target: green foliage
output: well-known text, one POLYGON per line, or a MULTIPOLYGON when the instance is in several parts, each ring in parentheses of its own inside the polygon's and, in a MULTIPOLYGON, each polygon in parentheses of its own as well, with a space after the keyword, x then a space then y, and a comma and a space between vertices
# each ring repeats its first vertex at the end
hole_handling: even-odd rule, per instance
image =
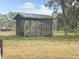
MULTIPOLYGON (((57 23, 58 25, 57 25, 57 30, 61 30, 63 28, 66 34, 69 31, 69 32, 73 32, 78 29, 78 26, 79 26, 79 0, 77 0, 75 1, 75 0, 48 0, 48 3, 47 4, 48 7, 51 7, 51 8, 54 7, 54 10, 58 10, 58 8, 57 7, 59 7, 60 6, 62 9, 63 13, 62 13, 63 15, 60 16, 58 14, 57 19, 58 19, 58 23, 57 23), (75 3, 73 4, 73 3, 75 3), (57 8, 57 9, 56 8, 57 8)), ((55 13, 56 13, 56 12, 55 13)))
POLYGON ((60 31, 64 30, 64 23, 62 15, 64 14, 58 14, 57 19, 57 30, 60 31))
POLYGON ((10 28, 15 27, 15 21, 9 18, 7 14, 6 15, 4 14, 5 15, 0 14, 0 29, 3 27, 8 28, 12 29, 10 28))

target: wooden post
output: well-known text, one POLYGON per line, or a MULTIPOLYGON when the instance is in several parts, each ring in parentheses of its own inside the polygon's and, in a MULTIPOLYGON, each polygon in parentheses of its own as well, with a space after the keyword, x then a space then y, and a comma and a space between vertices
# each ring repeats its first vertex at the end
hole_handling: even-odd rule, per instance
MULTIPOLYGON (((26 31, 26 22, 24 22, 24 38, 26 34, 25 29, 26 31)), ((24 19, 24 21, 25 21, 25 20, 24 19)))
POLYGON ((29 36, 33 36, 31 34, 31 18, 29 21, 29 36))
POLYGON ((0 38, 0 46, 1 52, 0 50, 1 54, 1 59, 3 56, 3 42, 0 38))
POLYGON ((50 32, 51 36, 54 36, 54 24, 52 24, 52 22, 55 23, 54 22, 51 18, 50 23, 50 28, 51 34, 50 32), (53 29, 53 33, 52 31, 53 29), (52 28, 52 26, 53 26, 53 27, 52 28))

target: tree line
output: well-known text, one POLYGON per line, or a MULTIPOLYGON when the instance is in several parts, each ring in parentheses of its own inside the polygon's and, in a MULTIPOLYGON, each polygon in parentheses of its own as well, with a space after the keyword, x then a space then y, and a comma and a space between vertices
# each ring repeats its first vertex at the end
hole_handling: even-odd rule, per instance
POLYGON ((11 15, 10 16, 14 16, 9 13, 8 14, 0 14, 0 29, 1 31, 6 29, 6 30, 10 29, 8 30, 13 30, 14 27, 15 29, 15 24, 16 22, 10 18, 9 18, 9 14, 11 15))

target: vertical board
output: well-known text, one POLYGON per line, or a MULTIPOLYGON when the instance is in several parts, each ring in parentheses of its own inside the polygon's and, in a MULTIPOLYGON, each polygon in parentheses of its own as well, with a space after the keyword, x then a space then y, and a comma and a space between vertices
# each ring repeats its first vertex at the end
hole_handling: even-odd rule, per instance
POLYGON ((49 21, 48 19, 44 20, 43 19, 39 20, 39 19, 36 20, 32 19, 34 20, 30 19, 28 20, 18 20, 20 21, 16 20, 16 33, 17 35, 26 36, 52 36, 52 20, 50 19, 49 21))
POLYGON ((16 20, 16 35, 20 35, 20 24, 21 26, 20 22, 22 22, 20 20, 16 20))
POLYGON ((24 36, 30 36, 31 35, 30 31, 31 33, 30 27, 31 29, 31 21, 29 20, 25 20, 24 32, 24 36))
POLYGON ((41 24, 40 20, 26 20, 25 22, 26 24, 25 29, 26 27, 25 31, 25 35, 28 36, 40 36, 41 34, 41 24))
POLYGON ((23 36, 24 34, 24 24, 25 24, 24 20, 16 20, 16 35, 23 36))
POLYGON ((47 20, 42 20, 42 31, 41 29, 42 33, 42 36, 52 36, 52 20, 45 19, 47 20))
POLYGON ((20 33, 23 37, 24 35, 24 28, 25 20, 21 20, 20 25, 20 33))

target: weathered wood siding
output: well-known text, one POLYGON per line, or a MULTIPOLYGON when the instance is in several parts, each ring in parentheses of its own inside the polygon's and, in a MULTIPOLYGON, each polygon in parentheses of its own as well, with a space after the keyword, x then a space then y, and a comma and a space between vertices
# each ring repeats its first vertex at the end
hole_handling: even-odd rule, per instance
POLYGON ((25 35, 26 36, 41 36, 41 24, 40 20, 26 20, 25 23, 25 31, 24 29, 25 33, 24 31, 25 35))
POLYGON ((50 20, 46 19, 48 20, 42 20, 42 25, 40 26, 42 26, 41 30, 42 32, 42 36, 52 36, 52 20, 50 20))
MULTIPOLYGON (((23 28, 25 29, 21 29, 22 31, 21 32, 25 31, 24 32, 24 36, 52 36, 52 20, 25 20, 25 23, 23 28)), ((21 27, 20 26, 20 28, 21 28, 21 27)))
POLYGON ((24 22, 25 24, 24 20, 16 20, 16 35, 21 35, 19 36, 24 35, 24 22))
POLYGON ((26 20, 16 20, 16 34, 20 36, 52 36, 52 19, 44 19, 46 20, 42 19, 41 20, 39 19, 36 20, 32 19, 28 19, 26 20))

